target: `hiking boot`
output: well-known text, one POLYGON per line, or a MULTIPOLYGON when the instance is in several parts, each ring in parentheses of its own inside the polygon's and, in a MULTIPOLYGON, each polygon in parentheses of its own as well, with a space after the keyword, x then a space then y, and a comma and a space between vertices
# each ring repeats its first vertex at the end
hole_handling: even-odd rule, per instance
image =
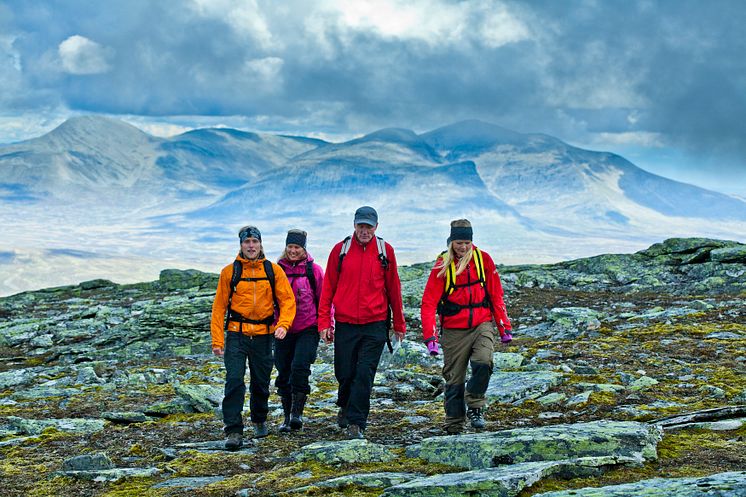
POLYGON ((463 431, 463 427, 458 425, 450 425, 444 428, 447 435, 460 435, 463 431))
POLYGON ((262 422, 260 423, 253 423, 254 431, 254 438, 262 438, 268 436, 269 432, 268 427, 266 422, 262 422))
POLYGON ((337 414, 337 423, 340 428, 347 428, 349 424, 346 414, 346 408, 340 408, 337 414))
POLYGON ((225 449, 231 451, 235 451, 239 449, 243 444, 242 437, 241 433, 234 432, 227 435, 225 443, 225 449))
POLYGON ((298 430, 302 428, 303 424, 302 414, 303 414, 304 407, 307 397, 307 393, 292 393, 292 401, 290 423, 289 422, 291 430, 298 430))
POLYGON ((364 439, 364 430, 357 425, 349 424, 347 427, 347 434, 349 439, 364 439))
POLYGON ((511 342, 513 338, 511 334, 510 333, 506 331, 502 336, 501 334, 501 342, 503 343, 507 343, 511 342))
POLYGON ((471 423, 471 426, 476 429, 481 429, 485 428, 485 422, 483 417, 482 408, 469 408, 467 411, 467 416, 471 423))
POLYGON ((286 433, 291 431, 291 425, 290 421, 291 413, 291 398, 283 396, 281 399, 284 413, 284 420, 282 424, 279 429, 279 432, 286 433))

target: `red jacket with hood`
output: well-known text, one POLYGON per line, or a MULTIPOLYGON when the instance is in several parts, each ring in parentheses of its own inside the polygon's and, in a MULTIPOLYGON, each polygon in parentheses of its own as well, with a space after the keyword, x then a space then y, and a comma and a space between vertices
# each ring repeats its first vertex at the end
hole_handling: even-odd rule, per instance
MULTIPOLYGON (((485 285, 491 301, 491 308, 485 307, 463 308, 456 315, 443 317, 442 327, 453 329, 468 329, 489 321, 494 317, 496 323, 499 329, 510 331, 511 325, 503 299, 503 290, 498 272, 492 259, 486 252, 481 251, 483 258, 485 285)), ((438 274, 442 268, 442 258, 438 258, 427 281, 421 305, 421 316, 423 336, 425 342, 438 339, 436 328, 436 318, 437 306, 445 290, 445 274, 439 278, 438 274)), ((465 270, 456 277, 456 285, 467 285, 458 287, 448 296, 448 300, 458 305, 477 304, 483 301, 485 297, 485 289, 478 282, 477 270, 473 258, 465 270)))

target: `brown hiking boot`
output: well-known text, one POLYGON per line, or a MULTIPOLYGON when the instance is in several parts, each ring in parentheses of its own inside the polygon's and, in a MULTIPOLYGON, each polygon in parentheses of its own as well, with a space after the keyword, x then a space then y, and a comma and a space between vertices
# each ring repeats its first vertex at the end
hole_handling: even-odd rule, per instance
POLYGON ((235 451, 239 449, 243 444, 242 437, 241 433, 234 432, 227 435, 225 443, 225 450, 235 451))

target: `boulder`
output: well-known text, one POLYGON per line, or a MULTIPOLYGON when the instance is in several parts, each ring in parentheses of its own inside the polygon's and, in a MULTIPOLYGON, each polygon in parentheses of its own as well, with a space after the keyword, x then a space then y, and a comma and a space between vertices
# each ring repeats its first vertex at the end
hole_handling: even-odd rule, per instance
POLYGON ((602 467, 616 464, 634 462, 628 458, 598 457, 591 457, 572 460, 525 462, 512 465, 439 475, 414 480, 388 488, 381 497, 454 497, 489 496, 512 497, 543 478, 553 476, 568 478, 597 474, 602 467))
POLYGON ((490 379, 486 393, 487 399, 491 402, 510 403, 527 399, 534 399, 539 397, 552 388, 563 382, 563 375, 558 373, 550 372, 502 372, 498 371, 493 373, 490 379))
POLYGON ((633 483, 595 488, 586 488, 535 494, 534 497, 640 497, 663 496, 688 497, 741 497, 746 495, 746 471, 721 473, 703 477, 678 478, 672 479, 656 478, 633 483))
POLYGON ((312 460, 327 464, 352 463, 385 462, 395 459, 395 455, 384 446, 380 444, 373 443, 363 439, 363 440, 328 441, 317 442, 303 447, 291 456, 296 461, 303 461, 312 460))
POLYGON ((86 454, 69 458, 63 461, 62 468, 63 471, 83 471, 98 470, 111 469, 115 467, 111 459, 104 453, 97 453, 93 454, 86 454))
POLYGON ((586 423, 569 424, 462 435, 431 437, 423 440, 418 444, 409 447, 406 452, 408 456, 469 469, 479 469, 522 462, 559 460, 586 457, 598 457, 602 456, 636 458, 644 460, 657 458, 656 445, 663 435, 660 427, 634 422, 594 421, 586 423))

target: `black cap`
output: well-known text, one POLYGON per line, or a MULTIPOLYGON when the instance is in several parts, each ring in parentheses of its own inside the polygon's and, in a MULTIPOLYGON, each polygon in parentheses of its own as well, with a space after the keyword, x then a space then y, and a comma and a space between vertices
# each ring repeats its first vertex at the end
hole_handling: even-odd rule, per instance
POLYGON ((378 223, 378 216, 376 211, 373 207, 367 206, 363 206, 358 208, 355 213, 354 224, 367 224, 371 226, 376 226, 378 223))

